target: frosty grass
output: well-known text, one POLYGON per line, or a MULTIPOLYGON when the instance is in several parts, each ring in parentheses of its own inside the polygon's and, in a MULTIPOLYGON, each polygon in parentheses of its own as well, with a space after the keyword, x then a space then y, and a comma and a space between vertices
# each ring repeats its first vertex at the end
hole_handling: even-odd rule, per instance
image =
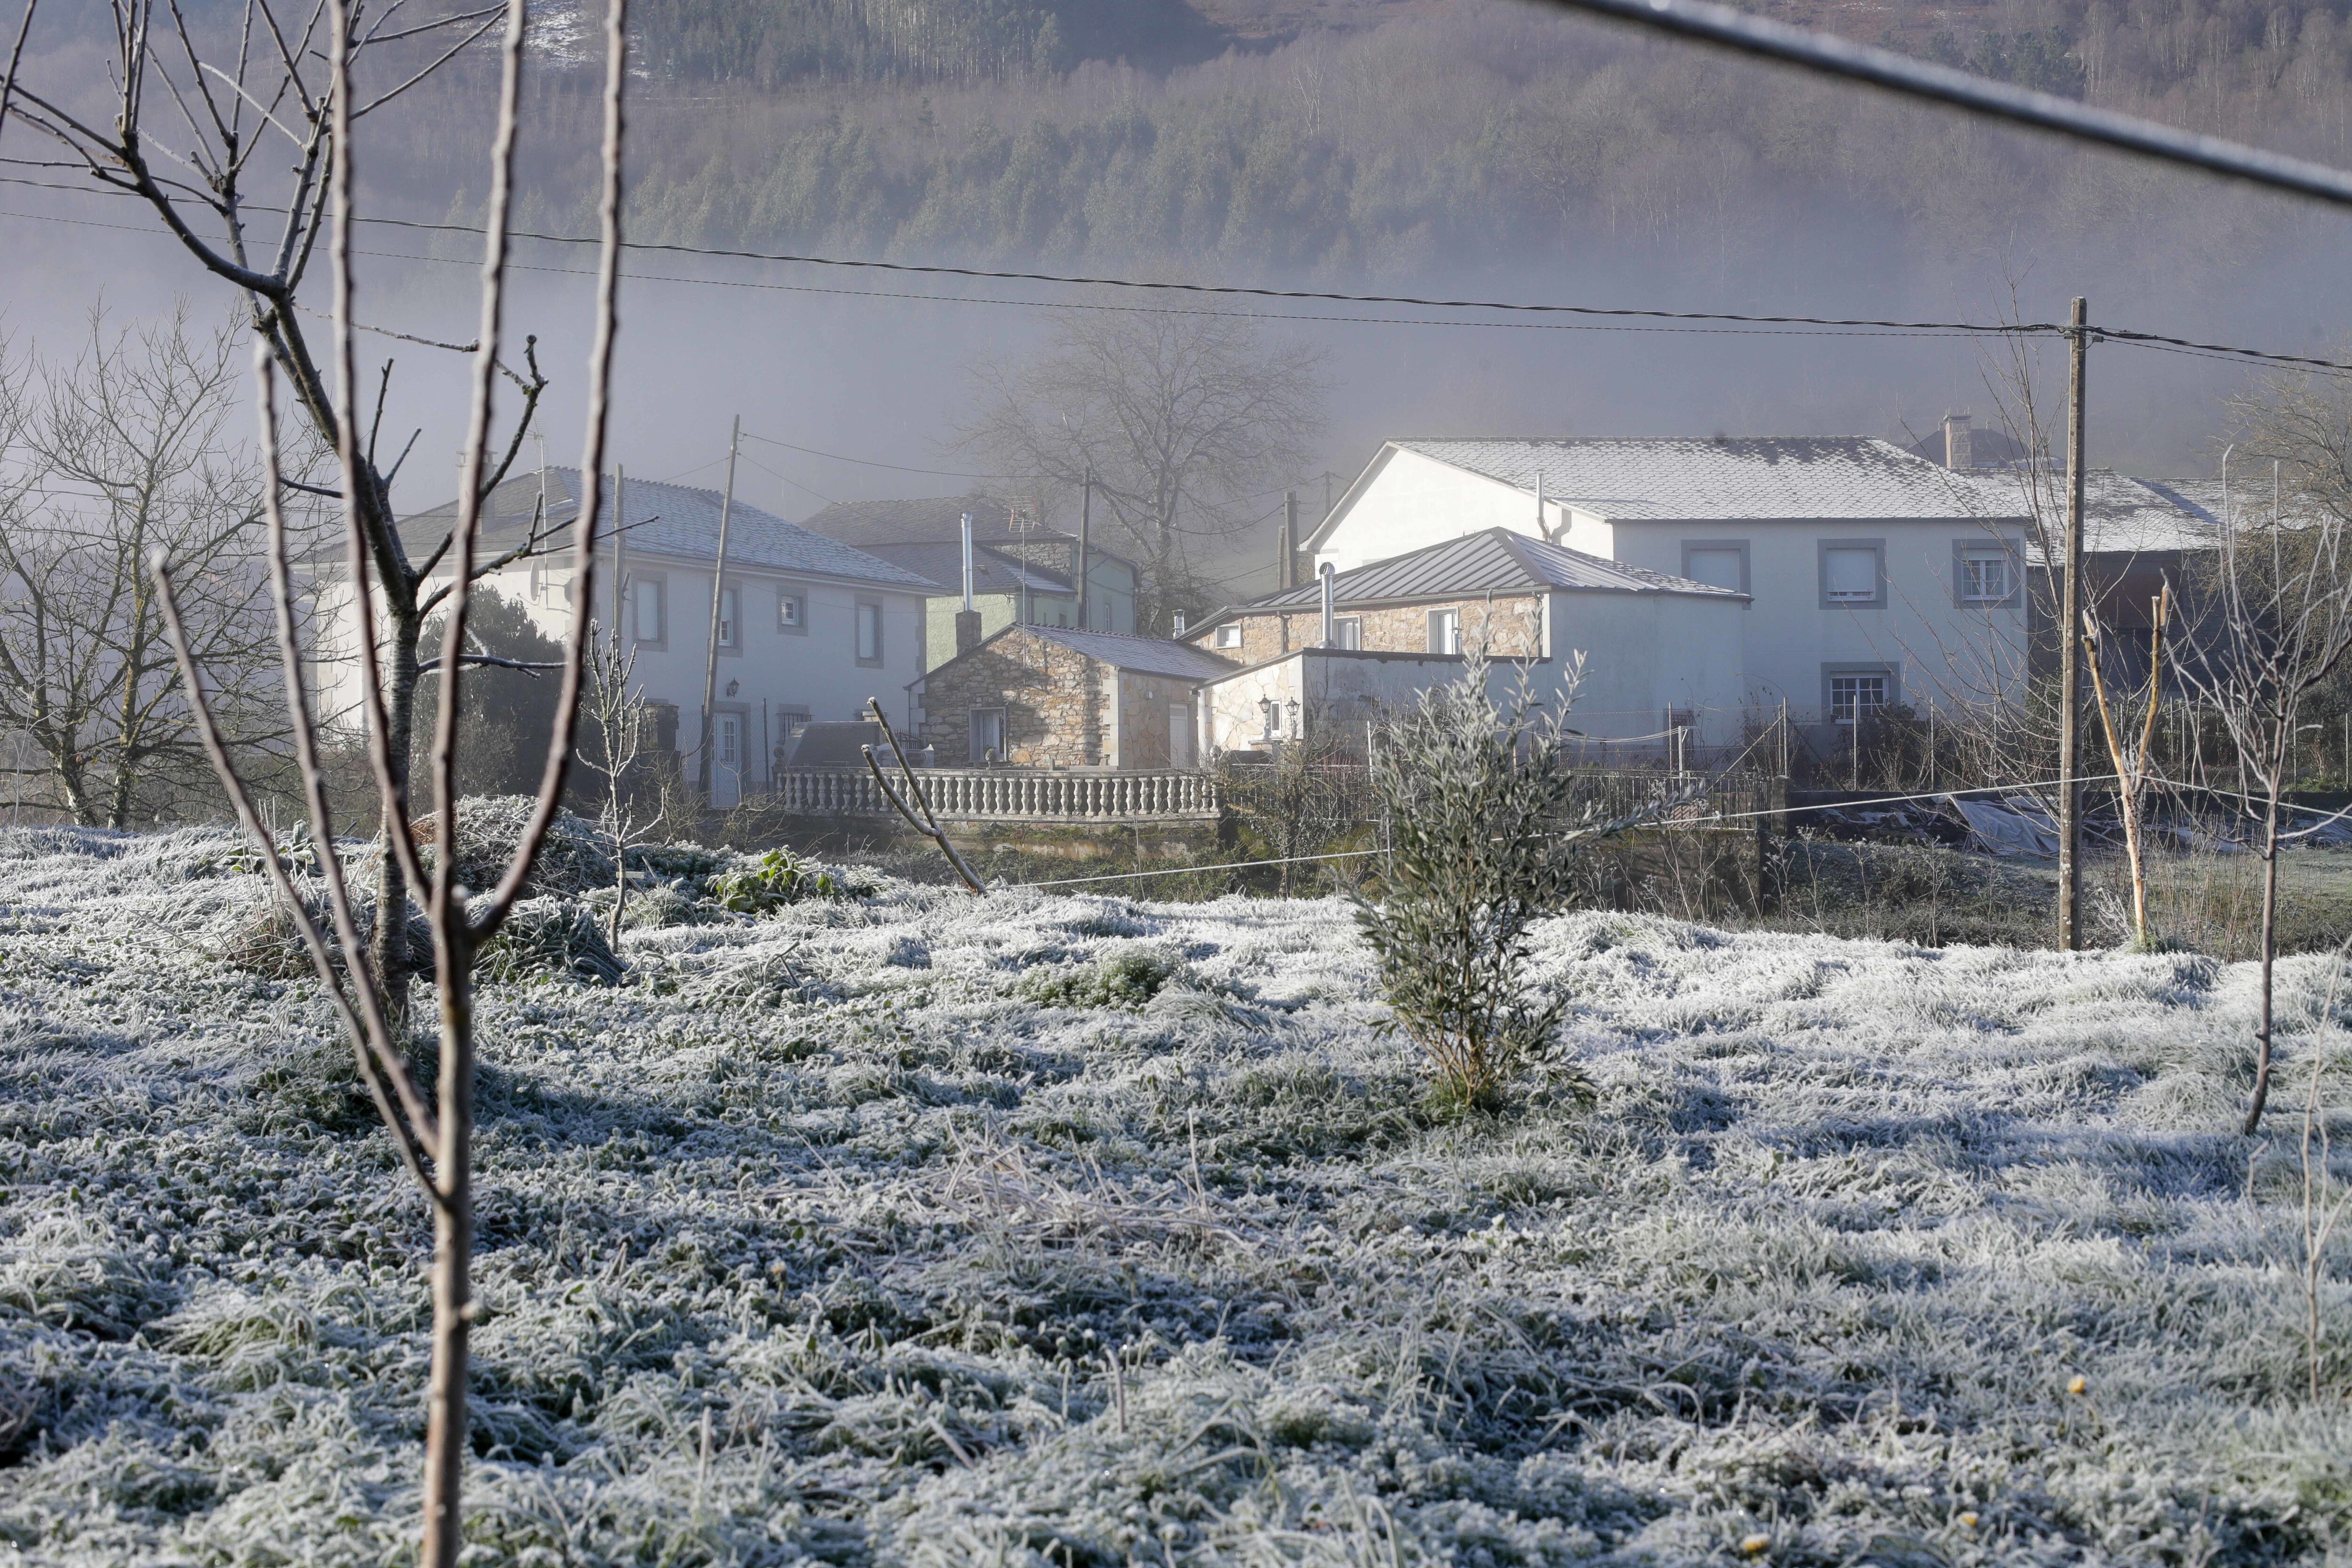
MULTIPOLYGON (((2194 957, 1916 949, 1579 914, 1543 929, 1539 980, 1577 998, 1565 1044, 1591 1095, 1557 1065, 1530 1074, 1506 1118, 1442 1125, 1424 1115, 1410 1046, 1375 1034, 1368 958, 1339 901, 1153 903, 887 885, 873 900, 629 935, 626 988, 552 980, 484 987, 470 1531, 482 1563, 1360 1564, 1626 1562, 2221 1563, 2352 1561, 2352 1435, 2344 1274, 2329 1286, 2329 1395, 2305 1396, 2294 1129, 2307 1033, 2294 1033, 2271 1142, 2231 1135, 2246 1076, 2252 973, 2194 957)), ((428 1217, 350 1078, 317 987, 260 979, 219 962, 267 887, 222 863, 232 839, 23 830, 0 846, 0 1561, 52 1563, 388 1563, 408 1558, 416 1521, 428 1217)), ((2325 983, 2321 960, 2284 966, 2286 1016, 2307 1018, 2325 983)))

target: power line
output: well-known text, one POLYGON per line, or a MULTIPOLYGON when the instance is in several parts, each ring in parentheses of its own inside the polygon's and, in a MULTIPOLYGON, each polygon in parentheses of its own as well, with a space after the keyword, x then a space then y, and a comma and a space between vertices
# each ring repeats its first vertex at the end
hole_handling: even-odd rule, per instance
POLYGON ((745 438, 806 455, 866 467, 925 475, 990 479, 1019 479, 1033 477, 1025 475, 946 470, 901 465, 861 458, 804 447, 745 431, 745 438))
POLYGON ((2021 88, 1702 0, 1546 0, 1555 9, 1583 12, 1771 59, 1906 96, 2277 190, 2352 208, 2352 173, 2021 88))
MULTIPOLYGON (((1517 330, 1662 331, 1727 335, 1965 337, 2013 336, 2064 337, 2070 328, 2051 322, 1997 323, 1685 311, 1538 302, 1368 294, 1007 270, 691 246, 663 242, 625 241, 622 248, 719 258, 1083 287, 1291 300, 1490 311, 1513 315, 1568 315, 1576 321, 1491 321, 1223 310, 897 291, 637 273, 625 275, 642 281, 1028 309, 1134 310, 1148 313, 1212 315, 1290 321, 1517 330)), ((2339 374, 2352 374, 2352 363, 2104 326, 2093 328, 2093 338, 2128 346, 2168 349, 2210 357, 2284 364, 2339 374)), ((155 232, 146 226, 0 209, 0 216, 142 233, 155 232)), ((363 216, 359 223, 479 237, 478 227, 415 220, 363 216)), ((470 258, 368 250, 359 255, 441 265, 477 266, 470 258)), ((597 246, 593 238, 513 230, 511 237, 568 246, 597 246)), ((593 269, 509 262, 513 269, 591 277, 593 269)), ((91 195, 90 188, 0 175, 0 182, 91 195)), ((911 468, 951 477, 1016 478, 911 468)))

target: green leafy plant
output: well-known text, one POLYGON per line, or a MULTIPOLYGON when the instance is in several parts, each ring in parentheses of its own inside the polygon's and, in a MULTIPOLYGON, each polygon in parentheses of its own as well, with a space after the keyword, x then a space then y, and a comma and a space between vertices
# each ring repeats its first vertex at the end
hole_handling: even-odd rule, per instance
POLYGON ((753 860, 709 878, 706 895, 709 902, 731 912, 761 915, 809 898, 841 900, 865 896, 872 890, 863 880, 779 849, 770 849, 753 860))
POLYGON ((1550 1040, 1570 999, 1531 996, 1524 981, 1532 924, 1572 896, 1579 853, 1591 840, 1654 819, 1671 801, 1658 799, 1612 811, 1591 780, 1569 765, 1573 738, 1562 724, 1581 666, 1572 667, 1558 710, 1544 714, 1523 675, 1506 706, 1498 707, 1488 693, 1489 664, 1475 652, 1458 682, 1428 691, 1387 730, 1371 760, 1371 782, 1388 844, 1371 896, 1355 899, 1360 924, 1376 955, 1379 980, 1392 1014, 1381 1027, 1403 1032, 1427 1053, 1438 1102, 1455 1109, 1492 1109, 1511 1072, 1550 1040))

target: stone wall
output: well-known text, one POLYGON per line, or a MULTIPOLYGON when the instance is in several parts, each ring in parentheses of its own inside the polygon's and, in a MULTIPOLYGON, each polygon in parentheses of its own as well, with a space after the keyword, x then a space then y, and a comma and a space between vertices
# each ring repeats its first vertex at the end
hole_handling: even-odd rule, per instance
POLYGON ((931 672, 924 687, 922 741, 934 747, 940 766, 978 766, 984 759, 971 754, 971 711, 975 708, 1004 708, 1006 755, 999 760, 1024 767, 1102 765, 1109 703, 1106 684, 1116 673, 1085 656, 1016 628, 967 657, 931 672))
MULTIPOLYGON (((1539 595, 1527 595, 1488 600, 1485 597, 1360 610, 1339 609, 1340 617, 1360 619, 1362 650, 1424 654, 1430 650, 1429 616, 1433 610, 1456 609, 1465 646, 1487 635, 1489 653, 1497 658, 1538 658, 1542 650, 1542 601, 1539 595)), ((1242 626, 1244 641, 1240 649, 1216 647, 1216 628, 1209 628, 1187 640, 1246 668, 1294 650, 1319 647, 1322 635, 1320 606, 1308 610, 1243 614, 1224 624, 1242 626)))

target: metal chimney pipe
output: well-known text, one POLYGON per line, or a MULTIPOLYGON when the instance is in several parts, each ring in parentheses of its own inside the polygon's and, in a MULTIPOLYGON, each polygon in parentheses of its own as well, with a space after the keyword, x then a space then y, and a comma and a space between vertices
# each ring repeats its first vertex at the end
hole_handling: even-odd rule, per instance
POLYGON ((961 515, 961 572, 962 575, 962 609, 968 613, 974 609, 974 565, 972 536, 973 519, 971 512, 967 511, 961 515))
POLYGON ((1320 564, 1318 572, 1321 586, 1322 647, 1330 648, 1336 646, 1335 565, 1327 560, 1320 564))

